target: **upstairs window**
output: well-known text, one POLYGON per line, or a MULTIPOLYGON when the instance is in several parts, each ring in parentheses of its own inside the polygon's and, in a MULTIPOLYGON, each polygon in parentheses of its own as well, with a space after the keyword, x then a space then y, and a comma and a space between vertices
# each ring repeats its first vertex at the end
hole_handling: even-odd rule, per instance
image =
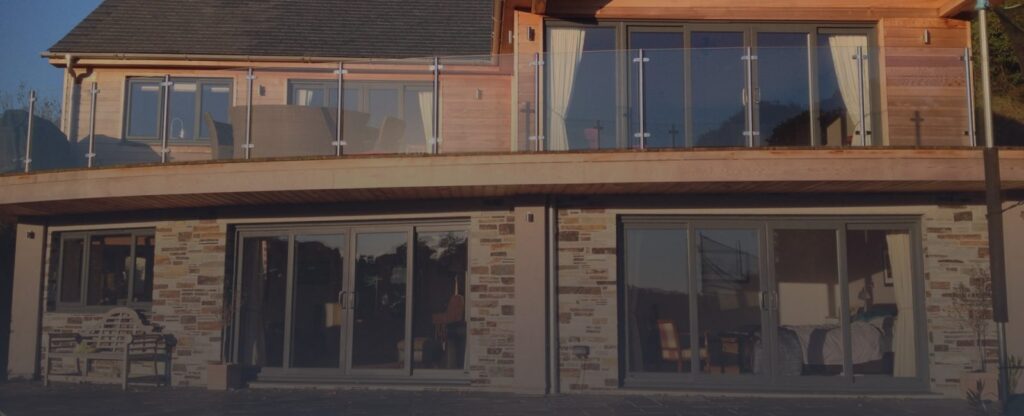
POLYGON ((163 80, 156 78, 133 78, 128 81, 128 91, 125 136, 130 139, 159 139, 163 121, 164 94, 170 92, 166 130, 171 144, 181 144, 192 141, 209 139, 209 130, 205 118, 208 113, 213 121, 227 123, 232 99, 232 85, 230 79, 207 79, 171 78, 172 85, 165 89, 162 85, 163 80))
POLYGON ((60 236, 57 261, 57 286, 56 291, 57 303, 62 306, 136 306, 148 304, 152 300, 155 245, 153 230, 127 230, 121 231, 86 232, 67 233, 60 236))

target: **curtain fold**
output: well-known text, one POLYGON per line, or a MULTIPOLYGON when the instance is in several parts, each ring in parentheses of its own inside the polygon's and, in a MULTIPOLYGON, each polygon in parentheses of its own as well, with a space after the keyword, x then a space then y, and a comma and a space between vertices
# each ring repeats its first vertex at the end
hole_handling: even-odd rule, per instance
POLYGON ((566 115, 572 95, 578 67, 583 55, 584 49, 585 29, 573 28, 552 28, 548 33, 551 50, 549 57, 549 97, 548 101, 549 111, 549 125, 548 138, 550 150, 569 150, 568 134, 566 122, 566 115))
POLYGON ((314 94, 312 90, 306 89, 296 89, 296 104, 302 106, 308 106, 312 105, 314 94))
POLYGON ((418 99, 423 127, 426 149, 431 149, 431 143, 433 128, 433 115, 432 111, 433 103, 433 91, 418 91, 418 99))
MULTIPOLYGON (((828 41, 836 77, 848 119, 847 125, 855 128, 848 129, 846 134, 852 136, 852 143, 859 144, 859 135, 855 133, 865 128, 861 123, 861 101, 858 76, 858 61, 854 58, 859 46, 867 55, 867 38, 862 35, 830 35, 828 41)), ((871 124, 871 102, 867 87, 868 83, 868 66, 866 58, 863 67, 865 89, 864 98, 865 120, 869 132, 871 124)), ((867 140, 870 144, 870 136, 867 140)))
POLYGON ((893 329, 894 377, 914 377, 916 373, 916 352, 914 324, 913 289, 913 277, 910 247, 910 234, 905 231, 889 231, 886 236, 888 254, 898 312, 893 329))

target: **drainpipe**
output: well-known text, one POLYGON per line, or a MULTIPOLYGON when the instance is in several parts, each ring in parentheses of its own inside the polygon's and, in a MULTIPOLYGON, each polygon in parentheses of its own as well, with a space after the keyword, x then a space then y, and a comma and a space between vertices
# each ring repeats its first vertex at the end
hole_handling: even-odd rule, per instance
POLYGON ((990 270, 992 289, 992 305, 993 319, 997 326, 999 370, 999 400, 1005 405, 1009 397, 1008 362, 1006 334, 1006 324, 1008 320, 1006 281, 1005 250, 1003 235, 1003 215, 998 150, 994 145, 993 119, 991 97, 991 81, 989 64, 989 49, 987 19, 987 10, 990 6, 988 0, 978 0, 977 4, 981 58, 983 101, 983 116, 985 131, 985 147, 984 154, 986 186, 986 196, 989 243, 990 270))
POLYGON ((69 80, 73 72, 73 56, 70 54, 65 54, 65 66, 63 84, 64 87, 62 93, 61 129, 70 142, 70 109, 69 109, 71 98, 69 98, 69 94, 73 94, 68 87, 74 88, 74 80, 69 85, 69 80))
POLYGON ((557 261, 558 248, 557 213, 555 199, 552 195, 548 200, 547 209, 547 298, 548 320, 547 324, 548 354, 547 361, 548 377, 548 393, 554 395, 560 393, 559 372, 560 368, 559 359, 560 355, 559 338, 558 284, 557 261))

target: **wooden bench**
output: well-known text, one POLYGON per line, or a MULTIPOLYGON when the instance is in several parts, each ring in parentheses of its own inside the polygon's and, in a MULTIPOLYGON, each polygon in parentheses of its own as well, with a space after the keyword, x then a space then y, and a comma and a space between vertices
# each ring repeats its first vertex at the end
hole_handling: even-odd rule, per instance
POLYGON ((45 386, 52 380, 95 382, 121 381, 122 389, 127 389, 129 382, 162 385, 169 385, 170 355, 170 344, 166 335, 158 332, 153 326, 145 324, 135 310, 119 306, 107 312, 102 319, 87 326, 79 333, 54 332, 47 334, 43 374, 45 386), (119 373, 115 372, 112 376, 97 378, 90 374, 91 363, 97 361, 107 361, 120 362, 119 373), (52 360, 74 359, 76 372, 56 374, 52 373, 52 360), (151 373, 141 377, 132 377, 131 372, 133 363, 148 363, 151 367, 151 373))

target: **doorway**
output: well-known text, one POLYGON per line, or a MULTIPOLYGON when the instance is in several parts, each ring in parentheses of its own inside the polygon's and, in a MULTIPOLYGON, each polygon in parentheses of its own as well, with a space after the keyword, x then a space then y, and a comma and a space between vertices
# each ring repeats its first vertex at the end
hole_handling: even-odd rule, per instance
POLYGON ((466 344, 466 278, 468 251, 466 227, 459 224, 360 224, 350 225, 252 228, 239 231, 237 240, 236 311, 233 354, 235 362, 259 370, 259 380, 301 380, 355 378, 396 378, 423 375, 436 378, 457 378, 465 374, 466 344))

